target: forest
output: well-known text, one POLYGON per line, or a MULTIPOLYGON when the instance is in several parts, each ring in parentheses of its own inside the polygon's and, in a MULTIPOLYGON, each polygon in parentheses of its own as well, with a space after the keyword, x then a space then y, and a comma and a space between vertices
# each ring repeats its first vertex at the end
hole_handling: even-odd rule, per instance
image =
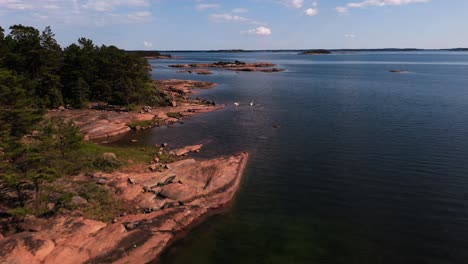
MULTIPOLYGON (((112 155, 103 155, 107 149, 84 141, 77 128, 70 122, 58 119, 48 119, 44 117, 47 110, 61 107, 74 108, 87 108, 90 102, 97 102, 130 108, 140 105, 167 105, 168 97, 158 89, 151 79, 147 61, 136 54, 131 54, 114 46, 96 46, 91 39, 83 38, 63 49, 58 43, 50 27, 46 27, 42 32, 32 26, 14 25, 9 28, 9 34, 0 26, 0 209, 0 213, 8 216, 15 215, 52 213, 65 208, 71 209, 69 203, 72 196, 78 194, 83 187, 90 186, 91 190, 82 190, 82 196, 96 194, 96 206, 88 206, 97 212, 104 212, 112 207, 112 199, 105 195, 106 191, 95 185, 79 184, 72 188, 64 188, 70 181, 63 177, 96 170, 109 170, 120 166, 121 162, 112 155), (55 205, 53 210, 47 207, 52 201, 55 205)), ((130 155, 131 151, 123 150, 121 156, 130 155)), ((146 154, 136 153, 144 160, 146 154)))

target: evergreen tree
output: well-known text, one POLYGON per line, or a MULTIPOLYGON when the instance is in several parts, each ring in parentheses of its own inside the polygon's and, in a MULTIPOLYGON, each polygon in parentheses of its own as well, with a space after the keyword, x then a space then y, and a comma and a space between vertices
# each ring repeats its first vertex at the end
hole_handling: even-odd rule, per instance
POLYGON ((87 102, 89 102, 89 95, 90 91, 89 86, 86 82, 81 76, 73 85, 72 83, 72 89, 73 99, 71 102, 73 106, 77 108, 81 108, 85 107, 87 102))
POLYGON ((39 72, 41 64, 40 55, 41 51, 39 31, 32 27, 25 26, 21 25, 15 25, 10 27, 11 32, 7 37, 10 43, 10 54, 8 54, 6 63, 8 68, 25 75, 30 78, 36 78, 39 72))
POLYGON ((60 80, 60 75, 52 74, 48 72, 43 72, 38 81, 38 86, 36 89, 35 95, 39 98, 43 99, 39 102, 42 107, 56 108, 64 104, 63 102, 63 98, 61 90, 62 90, 62 84, 60 80))
POLYGON ((28 133, 32 128, 42 117, 42 111, 37 106, 34 99, 31 97, 23 87, 22 78, 18 77, 8 70, 0 69, 0 132, 2 136, 2 140, 9 138, 18 138, 28 133))
POLYGON ((4 34, 4 30, 0 25, 0 66, 1 68, 4 64, 4 60, 6 52, 7 54, 5 43, 4 37, 5 38, 4 34))

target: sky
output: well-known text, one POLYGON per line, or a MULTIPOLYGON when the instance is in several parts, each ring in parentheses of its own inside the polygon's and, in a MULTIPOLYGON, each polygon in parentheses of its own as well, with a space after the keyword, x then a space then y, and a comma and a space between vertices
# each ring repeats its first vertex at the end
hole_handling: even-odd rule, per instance
POLYGON ((121 48, 135 50, 205 50, 228 49, 299 49, 378 48, 443 48, 468 47, 468 0, 243 0, 233 1, 211 0, 0 0, 0 26, 6 29, 15 24, 21 24, 35 27, 42 30, 47 26, 51 26, 60 44, 65 47, 81 37, 91 38, 95 44, 115 45, 121 48))

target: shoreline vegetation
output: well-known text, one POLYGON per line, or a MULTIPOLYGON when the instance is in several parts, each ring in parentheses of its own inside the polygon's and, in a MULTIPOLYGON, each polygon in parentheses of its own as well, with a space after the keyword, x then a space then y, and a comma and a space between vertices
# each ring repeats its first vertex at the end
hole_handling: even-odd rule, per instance
POLYGON ((161 54, 161 53, 157 51, 143 50, 133 50, 129 51, 126 51, 128 55, 129 54, 135 55, 146 59, 174 59, 174 57, 172 55, 168 54, 161 54))
POLYGON ((317 50, 311 50, 300 52, 299 55, 319 55, 330 54, 333 52, 326 50, 321 49, 317 50))
POLYGON ((174 58, 166 55, 143 52, 128 52, 113 46, 95 46, 90 39, 80 38, 77 43, 64 48, 58 45, 50 28, 46 28, 42 33, 32 27, 13 25, 8 34, 0 27, 0 135, 2 139, 0 145, 0 262, 60 263, 65 259, 72 263, 133 262, 141 263, 157 259, 167 246, 207 216, 228 205, 238 190, 249 155, 243 152, 207 160, 197 160, 186 155, 195 155, 204 148, 201 144, 173 150, 165 143, 154 146, 111 146, 103 144, 117 135, 156 126, 171 125, 195 114, 214 111, 224 107, 213 102, 189 97, 199 89, 215 88, 216 83, 182 80, 151 80, 146 58, 174 58), (100 145, 89 140, 100 140, 100 145))

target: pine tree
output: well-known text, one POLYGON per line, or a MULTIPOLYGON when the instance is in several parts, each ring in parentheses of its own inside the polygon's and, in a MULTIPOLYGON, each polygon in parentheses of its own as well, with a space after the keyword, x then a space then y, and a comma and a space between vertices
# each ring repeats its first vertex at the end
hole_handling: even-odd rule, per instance
POLYGON ((80 77, 77 81, 73 84, 72 91, 73 96, 72 105, 77 108, 81 108, 85 107, 87 102, 89 102, 89 95, 90 91, 89 86, 84 79, 80 77))

